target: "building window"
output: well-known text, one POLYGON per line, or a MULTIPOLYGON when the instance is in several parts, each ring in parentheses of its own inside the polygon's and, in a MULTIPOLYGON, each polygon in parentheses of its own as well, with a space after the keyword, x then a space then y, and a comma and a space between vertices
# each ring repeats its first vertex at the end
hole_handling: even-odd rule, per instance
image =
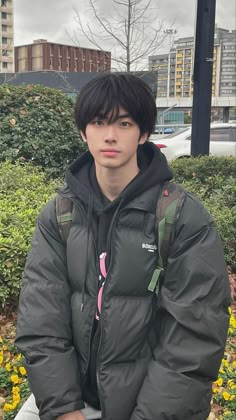
POLYGON ((62 59, 59 58, 58 61, 58 70, 61 70, 62 66, 62 59))
POLYGON ((8 29, 7 25, 2 25, 2 32, 7 32, 7 27, 8 29))
POLYGON ((52 71, 53 67, 53 60, 54 59, 50 58, 50 68, 52 71))
POLYGON ((7 44, 8 40, 6 37, 2 37, 2 44, 7 44))
POLYGON ((2 19, 7 19, 7 13, 6 12, 3 12, 1 13, 2 19))
POLYGON ((7 4, 7 0, 1 0, 1 6, 6 6, 7 4))
POLYGON ((66 63, 66 71, 70 71, 70 60, 67 60, 66 63))
POLYGON ((8 67, 8 63, 7 62, 3 62, 3 68, 7 69, 8 67))

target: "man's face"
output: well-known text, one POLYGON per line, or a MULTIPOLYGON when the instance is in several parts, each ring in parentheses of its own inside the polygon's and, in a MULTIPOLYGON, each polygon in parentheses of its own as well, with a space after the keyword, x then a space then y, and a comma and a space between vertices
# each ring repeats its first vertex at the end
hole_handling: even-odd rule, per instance
POLYGON ((139 127, 136 123, 123 108, 120 108, 118 118, 111 123, 108 123, 109 117, 105 118, 97 117, 87 125, 85 135, 81 133, 84 141, 87 142, 89 150, 93 157, 96 165, 106 168, 118 168, 123 167, 130 168, 137 163, 137 148, 139 144, 143 144, 147 139, 148 135, 146 133, 141 136, 139 127))

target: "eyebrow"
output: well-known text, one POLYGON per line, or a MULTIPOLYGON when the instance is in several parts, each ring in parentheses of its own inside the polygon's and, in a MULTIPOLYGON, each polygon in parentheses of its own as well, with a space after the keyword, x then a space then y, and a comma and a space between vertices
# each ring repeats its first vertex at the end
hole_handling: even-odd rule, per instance
POLYGON ((130 114, 126 113, 122 114, 119 114, 117 118, 118 119, 127 118, 131 118, 130 114))
MULTIPOLYGON (((124 113, 122 114, 118 114, 117 118, 114 119, 116 120, 126 118, 132 118, 130 114, 128 113, 124 113)), ((109 118, 103 114, 99 114, 94 118, 107 119, 109 118)))

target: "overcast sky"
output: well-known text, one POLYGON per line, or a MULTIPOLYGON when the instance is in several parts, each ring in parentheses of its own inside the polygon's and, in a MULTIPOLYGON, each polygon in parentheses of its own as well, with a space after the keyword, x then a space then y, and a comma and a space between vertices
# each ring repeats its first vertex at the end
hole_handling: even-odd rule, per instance
MULTIPOLYGON (((76 30, 74 7, 86 18, 88 17, 88 10, 87 8, 88 0, 15 0, 15 45, 21 45, 31 43, 35 39, 42 38, 52 42, 71 44, 73 43, 69 37, 68 32, 73 38, 73 31, 76 30)), ((195 12, 197 0, 153 0, 153 3, 157 8, 159 19, 164 21, 167 28, 172 25, 177 31, 176 38, 194 35, 195 12)), ((228 29, 235 29, 235 18, 236 14, 235 5, 235 0, 216 0, 216 22, 218 26, 228 29)), ((96 4, 101 8, 102 13, 107 14, 112 13, 112 0, 96 0, 96 4)), ((80 46, 89 47, 88 43, 80 37, 80 46)))

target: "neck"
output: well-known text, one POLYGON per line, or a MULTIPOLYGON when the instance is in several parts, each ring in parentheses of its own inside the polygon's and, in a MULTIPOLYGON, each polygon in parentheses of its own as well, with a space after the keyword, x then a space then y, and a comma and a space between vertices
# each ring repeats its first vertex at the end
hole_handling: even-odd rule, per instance
POLYGON ((111 201, 115 200, 125 188, 139 172, 139 169, 137 165, 130 169, 128 174, 125 174, 121 167, 116 170, 113 168, 107 168, 101 167, 95 163, 96 173, 97 180, 101 190, 104 195, 111 201))

